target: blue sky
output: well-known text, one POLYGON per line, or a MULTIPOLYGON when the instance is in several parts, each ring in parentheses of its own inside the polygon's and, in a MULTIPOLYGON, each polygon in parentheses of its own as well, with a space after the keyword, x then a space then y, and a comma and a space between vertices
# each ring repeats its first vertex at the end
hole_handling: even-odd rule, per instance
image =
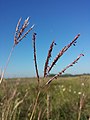
POLYGON ((35 76, 35 71, 33 59, 32 37, 33 32, 37 33, 36 41, 37 51, 37 60, 38 64, 39 72, 41 76, 43 75, 43 71, 44 65, 49 47, 53 39, 57 44, 53 50, 53 54, 50 63, 53 59, 61 49, 71 41, 79 32, 81 35, 77 41, 77 45, 75 47, 73 46, 65 53, 57 63, 55 67, 52 69, 51 73, 57 73, 62 70, 65 66, 72 62, 80 53, 84 53, 86 55, 85 56, 81 58, 79 62, 73 67, 67 70, 66 73, 76 74, 85 73, 90 73, 90 64, 89 66, 90 58, 90 0, 7 0, 0 0, 0 45, 0 69, 3 69, 4 67, 13 43, 14 34, 16 25, 20 17, 22 17, 22 23, 29 16, 31 17, 29 26, 31 27, 31 25, 35 24, 35 26, 32 32, 28 34, 28 36, 19 43, 14 50, 10 62, 6 71, 5 76, 12 77, 16 77, 20 76, 24 77, 35 76))

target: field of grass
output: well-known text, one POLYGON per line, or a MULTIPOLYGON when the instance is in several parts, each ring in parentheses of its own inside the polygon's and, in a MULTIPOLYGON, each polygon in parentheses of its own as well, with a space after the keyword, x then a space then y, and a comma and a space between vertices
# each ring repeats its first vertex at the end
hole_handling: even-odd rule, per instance
POLYGON ((49 87, 44 88, 42 87, 43 85, 49 78, 43 79, 42 77, 40 80, 41 83, 40 90, 38 90, 37 82, 36 78, 28 78, 8 79, 2 82, 4 83, 0 84, 0 120, 48 120, 46 119, 53 120, 89 120, 90 114, 90 76, 79 76, 77 77, 60 77, 55 80, 51 83, 49 87))
POLYGON ((22 18, 20 18, 17 24, 15 29, 14 40, 10 53, 8 57, 5 65, 1 73, 0 78, 1 76, 0 83, 0 120, 90 120, 90 77, 89 75, 66 77, 58 77, 60 76, 69 68, 75 65, 78 61, 85 54, 81 53, 76 59, 74 59, 72 63, 69 64, 56 74, 53 76, 48 76, 53 67, 55 66, 57 62, 68 49, 72 46, 76 46, 77 40, 81 34, 77 34, 73 40, 68 44, 64 46, 54 58, 50 64, 50 61, 52 54, 53 49, 56 44, 53 40, 48 50, 48 52, 44 65, 43 74, 43 78, 40 78, 38 69, 36 49, 36 37, 37 33, 33 33, 32 37, 33 47, 33 57, 36 75, 36 78, 18 78, 6 79, 5 81, 4 76, 5 74, 10 60, 14 49, 29 33, 34 27, 36 25, 32 25, 28 30, 26 30, 28 25, 29 25, 29 18, 30 20, 29 16, 23 23, 21 27, 21 22, 22 18))
POLYGON ((24 22, 22 26, 23 27, 20 27, 22 18, 20 18, 17 24, 15 31, 14 38, 14 42, 12 46, 11 50, 5 65, 1 73, 0 86, 0 120, 90 120, 90 102, 89 104, 90 98, 90 76, 84 76, 64 77, 58 77, 60 76, 69 68, 76 64, 77 62, 84 54, 81 53, 73 62, 68 65, 58 73, 52 77, 48 76, 51 70, 64 53, 72 46, 74 45, 75 47, 78 37, 79 39, 80 34, 77 35, 68 45, 64 46, 54 58, 52 62, 53 63, 49 63, 51 58, 53 49, 56 44, 53 40, 49 48, 47 56, 45 61, 43 73, 43 78, 40 78, 38 70, 37 58, 36 51, 36 37, 37 33, 33 33, 32 37, 33 47, 33 53, 35 69, 36 74, 36 78, 20 78, 4 79, 4 76, 11 57, 14 49, 29 33, 34 27, 34 25, 32 25, 27 31, 26 29, 29 24, 29 16, 24 22))

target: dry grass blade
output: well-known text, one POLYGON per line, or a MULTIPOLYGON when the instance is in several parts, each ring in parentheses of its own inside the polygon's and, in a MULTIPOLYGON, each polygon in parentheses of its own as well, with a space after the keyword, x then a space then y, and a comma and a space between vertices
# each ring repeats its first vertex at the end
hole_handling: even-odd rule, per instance
POLYGON ((17 91, 17 87, 16 87, 9 97, 8 99, 7 97, 7 95, 3 104, 2 113, 2 120, 7 120, 8 119, 8 115, 10 115, 10 111, 13 104, 12 103, 12 102, 14 99, 16 95, 17 91))
POLYGON ((63 74, 61 73, 63 73, 70 67, 72 67, 76 62, 77 64, 77 61, 82 57, 80 56, 84 56, 85 55, 81 54, 76 58, 78 59, 75 59, 72 63, 67 66, 60 72, 50 79, 45 85, 47 85, 51 83, 54 79, 61 75, 63 74))
POLYGON ((37 106, 39 97, 40 95, 40 91, 39 91, 36 98, 35 103, 33 108, 32 113, 30 117, 30 120, 32 120, 37 106))
POLYGON ((34 55, 34 60, 36 72, 38 83, 39 86, 39 76, 37 64, 36 55, 36 47, 35 43, 36 37, 36 33, 33 33, 33 38, 32 36, 33 43, 34 55))
POLYGON ((47 74, 47 73, 49 61, 50 60, 52 51, 55 44, 55 42, 53 40, 52 42, 49 49, 47 58, 45 63, 44 70, 44 78, 47 74))
POLYGON ((41 120, 41 114, 42 110, 40 110, 38 114, 38 120, 41 120))
POLYGON ((26 92, 23 98, 24 99, 19 100, 19 98, 16 99, 16 101, 15 106, 14 106, 11 114, 10 117, 12 120, 12 117, 15 111, 18 107, 20 105, 23 103, 28 94, 28 90, 26 90, 26 92))
POLYGON ((78 116, 78 120, 80 120, 81 116, 82 109, 85 103, 86 95, 83 94, 80 99, 79 107, 78 116))
POLYGON ((81 34, 78 34, 71 43, 64 47, 55 58, 48 70, 48 74, 50 72, 52 68, 56 63, 61 56, 66 52, 64 51, 67 51, 70 46, 73 45, 75 46, 76 41, 80 35, 81 34))

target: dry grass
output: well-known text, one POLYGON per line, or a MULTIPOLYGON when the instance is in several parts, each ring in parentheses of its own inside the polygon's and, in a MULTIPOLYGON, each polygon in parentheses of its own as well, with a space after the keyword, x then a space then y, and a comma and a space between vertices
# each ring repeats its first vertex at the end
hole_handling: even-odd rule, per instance
POLYGON ((29 24, 29 16, 24 22, 21 28, 20 27, 21 17, 19 20, 16 27, 14 38, 14 43, 11 49, 10 53, 6 62, 6 64, 4 68, 2 74, 1 72, 1 76, 0 85, 2 83, 4 76, 5 73, 10 60, 12 54, 15 47, 22 39, 26 37, 26 36, 34 27, 34 25, 31 26, 29 30, 28 30, 24 33, 25 30, 29 24))
POLYGON ((33 39, 32 37, 33 42, 34 54, 34 60, 36 72, 38 83, 38 87, 39 85, 39 81, 40 83, 39 78, 39 76, 37 64, 36 55, 36 45, 35 45, 36 33, 33 33, 33 39))
POLYGON ((47 57, 44 68, 44 77, 48 76, 47 75, 48 69, 49 66, 48 66, 50 58, 51 58, 51 54, 54 46, 55 44, 55 42, 53 40, 52 42, 49 49, 47 57))
MULTIPOLYGON (((2 83, 2 87, 3 85, 5 95, 3 97, 1 101, 2 105, 1 104, 2 108, 1 115, 1 120, 13 120, 17 119, 17 120, 21 119, 20 117, 20 113, 21 113, 23 108, 22 107, 22 106, 26 107, 22 104, 25 104, 25 100, 28 99, 30 103, 31 102, 29 106, 28 107, 28 112, 26 118, 26 120, 33 120, 36 118, 39 120, 44 118, 42 117, 46 114, 47 117, 44 117, 48 120, 50 119, 51 111, 52 111, 50 107, 51 102, 50 100, 49 89, 52 81, 54 80, 64 73, 67 69, 71 67, 75 64, 76 64, 79 59, 83 56, 85 55, 81 54, 70 64, 65 67, 62 71, 50 78, 48 76, 50 72, 54 66, 64 53, 73 45, 75 46, 78 38, 80 35, 79 33, 68 45, 64 46, 62 50, 58 53, 51 64, 52 65, 49 65, 49 61, 52 55, 52 51, 55 44, 56 46, 56 44, 53 40, 48 51, 48 54, 45 63, 44 69, 43 78, 45 81, 45 83, 40 82, 40 79, 38 69, 37 61, 36 46, 36 33, 33 33, 32 39, 33 43, 33 48, 34 62, 36 73, 38 85, 35 85, 34 92, 34 98, 32 98, 33 100, 30 99, 31 96, 29 94, 29 88, 26 88, 24 92, 25 92, 23 96, 24 97, 20 97, 20 93, 18 91, 18 85, 21 83, 17 82, 16 81, 16 85, 13 90, 10 87, 10 91, 6 91, 8 87, 8 85, 6 81, 4 81, 4 75, 6 71, 8 65, 12 54, 15 47, 16 46, 26 37, 29 32, 33 29, 34 25, 33 25, 25 32, 26 29, 29 24, 29 18, 30 20, 29 16, 24 22, 22 26, 20 27, 21 22, 22 18, 20 18, 16 26, 16 28, 14 38, 14 43, 11 50, 9 55, 5 66, 3 71, 1 75, 1 78, 0 83, 2 83), (44 102, 44 106, 43 104, 41 105, 42 102, 44 102), (44 96, 45 100, 41 98, 43 98, 44 96), (9 95, 10 92, 10 97, 9 95), (47 95, 47 100, 46 98, 47 95), (45 107, 47 108, 42 108, 45 107), (36 114, 37 112, 37 116, 36 114), (48 102, 45 102, 46 101, 48 102)), ((82 109, 84 104, 84 102, 86 98, 87 97, 83 96, 80 99, 80 101, 78 113, 78 120, 80 120, 81 116, 82 109)), ((63 92, 67 91, 66 90, 66 88, 63 88, 63 92)))

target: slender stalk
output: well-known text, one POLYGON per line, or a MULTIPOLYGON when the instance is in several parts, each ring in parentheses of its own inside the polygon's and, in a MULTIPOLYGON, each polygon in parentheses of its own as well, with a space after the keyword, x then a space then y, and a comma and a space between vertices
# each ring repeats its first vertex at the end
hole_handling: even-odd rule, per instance
POLYGON ((50 96, 48 92, 47 94, 47 120, 51 119, 50 118, 50 96))
POLYGON ((40 83, 39 78, 39 76, 37 64, 36 51, 36 47, 35 43, 36 37, 36 33, 34 33, 33 36, 32 41, 33 39, 33 43, 34 55, 34 60, 36 73, 38 82, 38 87, 39 85, 39 81, 40 83))
POLYGON ((86 96, 83 94, 80 99, 79 109, 78 114, 78 120, 80 120, 81 116, 82 108, 83 108, 86 96))
POLYGON ((52 42, 49 49, 47 57, 44 68, 44 77, 46 77, 48 69, 49 59, 50 61, 52 51, 55 44, 55 42, 53 40, 52 42))
MULTIPOLYGON (((44 76, 46 79, 47 75, 48 68, 49 60, 50 60, 52 51, 55 44, 55 42, 53 40, 52 42, 49 49, 47 57, 44 68, 44 76)), ((46 99, 47 103, 47 120, 49 120, 50 116, 50 96, 48 90, 47 93, 47 101, 46 99)))
POLYGON ((31 120, 33 119, 33 116, 35 112, 38 102, 39 97, 40 95, 40 91, 39 91, 36 98, 34 107, 33 108, 33 109, 30 119, 31 120))
POLYGON ((40 110, 38 115, 38 119, 36 120, 40 120, 41 116, 41 112, 43 111, 40 110))
POLYGON ((81 116, 81 108, 78 113, 78 120, 80 120, 81 116))
POLYGON ((1 75, 0 85, 2 83, 4 76, 5 73, 10 60, 12 53, 14 49, 15 45, 13 45, 13 46, 8 57, 5 67, 1 75))

